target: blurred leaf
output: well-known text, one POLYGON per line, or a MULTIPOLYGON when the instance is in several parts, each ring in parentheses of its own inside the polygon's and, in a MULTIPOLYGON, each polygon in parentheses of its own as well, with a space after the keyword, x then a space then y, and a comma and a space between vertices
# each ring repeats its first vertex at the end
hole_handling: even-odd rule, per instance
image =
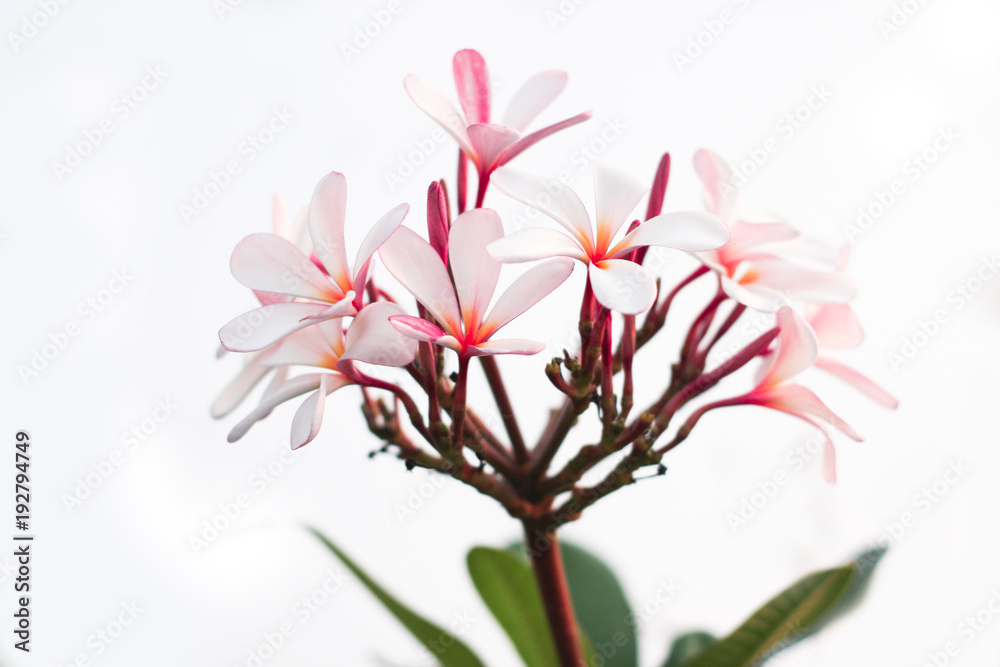
POLYGON ((354 562, 325 536, 310 526, 309 530, 327 546, 330 550, 368 589, 436 658, 443 667, 484 667, 483 663, 467 646, 452 635, 438 626, 424 619, 404 605, 382 588, 373 580, 354 562))
POLYGON ((714 637, 706 632, 698 631, 693 631, 680 636, 673 641, 668 658, 662 667, 680 667, 697 654, 716 641, 714 637))
POLYGON ((527 667, 559 667, 559 661, 534 573, 525 559, 510 551, 475 546, 468 554, 467 561, 470 575, 477 590, 489 609, 508 635, 527 667))
POLYGON ((729 636, 716 642, 684 663, 684 667, 749 667, 759 665, 780 651, 816 632, 836 616, 849 609, 861 593, 885 550, 876 548, 863 554, 849 564, 807 575, 764 605, 729 636))
MULTIPOLYGON (((615 574, 602 560, 585 549, 571 543, 560 541, 565 571, 575 614, 581 631, 584 654, 588 665, 595 664, 594 655, 600 655, 603 667, 636 667, 638 663, 638 648, 633 613, 622 588, 615 574)), ((528 558, 524 542, 516 542, 509 548, 520 554, 524 559, 528 558)))

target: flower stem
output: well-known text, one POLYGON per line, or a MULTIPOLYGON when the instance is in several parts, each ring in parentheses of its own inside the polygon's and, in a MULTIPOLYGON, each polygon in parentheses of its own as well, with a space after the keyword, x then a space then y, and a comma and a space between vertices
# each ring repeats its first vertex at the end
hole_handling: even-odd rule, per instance
POLYGON ((582 667, 584 663, 580 642, 580 636, 573 609, 565 574, 561 550, 555 530, 528 519, 523 521, 526 547, 528 551, 550 627, 561 667, 582 667))
POLYGON ((501 417, 511 442, 517 462, 522 465, 528 461, 529 454, 497 363, 495 356, 481 356, 480 360, 491 390, 494 395, 501 417))

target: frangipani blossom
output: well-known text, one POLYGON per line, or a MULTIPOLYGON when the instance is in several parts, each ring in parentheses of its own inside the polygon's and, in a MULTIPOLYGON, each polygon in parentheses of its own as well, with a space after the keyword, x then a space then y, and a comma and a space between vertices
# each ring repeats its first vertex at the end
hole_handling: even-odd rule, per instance
POLYGON ((308 211, 308 226, 318 263, 291 242, 275 234, 253 234, 242 240, 234 250, 231 261, 232 274, 242 283, 257 292, 289 296, 293 300, 273 302, 235 318, 220 330, 220 340, 225 348, 233 351, 248 352, 262 349, 295 331, 324 320, 355 315, 360 311, 371 258, 380 246, 398 227, 408 211, 406 203, 396 206, 375 223, 360 246, 352 270, 348 263, 344 240, 346 200, 346 181, 342 173, 332 172, 322 179, 315 189, 308 211))
POLYGON ((824 477, 832 484, 836 478, 834 445, 824 426, 834 427, 855 441, 863 441, 857 432, 832 411, 810 390, 794 382, 795 377, 816 363, 819 351, 817 336, 806 321, 789 307, 783 306, 778 310, 777 317, 780 334, 776 351, 770 357, 769 363, 754 389, 745 395, 724 402, 729 405, 738 404, 758 405, 793 415, 817 427, 823 435, 825 443, 824 454, 824 477))
POLYGON ((862 343, 864 336, 863 330, 852 308, 846 304, 814 306, 807 311, 806 320, 815 333, 818 341, 819 355, 814 363, 815 367, 823 370, 837 377, 861 392, 879 404, 892 409, 898 407, 898 400, 869 379, 852 368, 825 355, 824 351, 856 348, 862 343))
POLYGON ((485 61, 476 50, 467 49, 458 52, 453 58, 453 73, 458 94, 464 116, 458 112, 447 98, 420 78, 410 74, 404 81, 406 91, 417 106, 455 139, 463 153, 476 165, 481 183, 487 181, 491 172, 540 140, 560 130, 589 119, 593 112, 586 112, 526 135, 522 134, 526 128, 563 90, 568 78, 566 72, 552 71, 542 72, 531 79, 515 94, 499 124, 491 124, 491 88, 485 61))
POLYGON ((502 265, 487 254, 486 246, 503 236, 502 224, 496 212, 488 209, 475 209, 458 216, 452 223, 448 240, 448 251, 454 284, 449 276, 448 268, 433 247, 409 229, 401 226, 382 247, 379 254, 385 267, 418 301, 436 322, 405 315, 389 317, 390 321, 399 331, 415 340, 431 342, 449 348, 466 357, 501 354, 537 354, 545 345, 534 341, 521 339, 490 340, 497 331, 530 308, 562 283, 572 273, 572 261, 555 260, 536 266, 515 280, 490 309, 502 265))
POLYGON ((316 325, 293 332, 255 356, 254 363, 262 368, 278 370, 274 380, 264 393, 259 405, 232 429, 228 437, 230 443, 239 440, 257 422, 269 415, 276 406, 302 395, 309 394, 293 417, 290 436, 292 448, 296 449, 312 441, 318 433, 322 422, 326 395, 355 382, 351 369, 342 363, 348 359, 389 366, 402 366, 412 361, 416 353, 416 343, 394 333, 388 319, 405 311, 398 305, 382 301, 367 305, 353 320, 345 336, 342 318, 321 321, 316 325), (288 378, 288 369, 295 366, 307 366, 324 370, 288 378), (369 343, 374 337, 388 344, 376 347, 369 343))
POLYGON ((730 168, 716 153, 703 149, 695 153, 694 166, 704 185, 703 198, 707 210, 729 222, 732 235, 728 243, 719 248, 694 254, 703 264, 718 274, 723 291, 733 299, 755 310, 773 312, 792 299, 813 303, 844 303, 855 296, 855 285, 839 268, 828 262, 826 267, 815 259, 822 253, 820 245, 803 239, 798 231, 779 221, 763 222, 749 222, 737 219, 734 213, 736 196, 730 168))
POLYGON ((577 194, 565 186, 551 194, 550 182, 503 167, 494 173, 491 181, 501 192, 545 214, 561 225, 569 234, 547 228, 529 228, 517 231, 491 244, 490 255, 503 262, 522 262, 558 256, 579 260, 588 266, 588 274, 595 298, 607 308, 632 315, 649 310, 656 298, 656 285, 653 275, 628 258, 637 249, 646 246, 661 246, 693 252, 713 249, 725 244, 729 238, 729 231, 723 219, 716 214, 697 211, 672 212, 652 217, 614 242, 634 209, 650 189, 632 176, 595 164, 594 175, 596 231, 586 208, 577 194))

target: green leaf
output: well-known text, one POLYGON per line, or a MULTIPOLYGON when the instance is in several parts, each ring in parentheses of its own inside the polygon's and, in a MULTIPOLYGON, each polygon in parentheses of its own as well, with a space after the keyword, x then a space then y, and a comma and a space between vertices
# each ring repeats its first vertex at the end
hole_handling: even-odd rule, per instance
POLYGON ((672 642, 670 653, 663 667, 681 667, 694 656, 716 641, 712 635, 702 631, 693 631, 680 636, 672 642))
POLYGON ((560 667, 557 654, 533 571, 525 559, 510 551, 476 546, 468 553, 467 560, 469 572, 475 586, 486 605, 503 628, 528 667, 560 667))
POLYGON ((314 528, 309 527, 310 531, 327 546, 330 550, 365 586, 437 659, 443 667, 485 667, 481 660, 463 643, 448 632, 423 618, 404 605, 382 588, 353 561, 324 535, 314 528))
POLYGON ((602 560, 582 547, 563 541, 561 545, 566 574, 574 609, 581 629, 592 643, 596 653, 604 658, 604 667, 635 667, 639 664, 638 647, 633 612, 626 598, 622 587, 613 571, 602 560))
POLYGON ((816 632, 836 616, 848 610, 861 594, 876 565, 884 553, 885 549, 874 549, 843 566, 807 575, 762 606, 744 623, 728 636, 712 644, 683 663, 684 667, 750 667, 759 665, 775 654, 816 632))

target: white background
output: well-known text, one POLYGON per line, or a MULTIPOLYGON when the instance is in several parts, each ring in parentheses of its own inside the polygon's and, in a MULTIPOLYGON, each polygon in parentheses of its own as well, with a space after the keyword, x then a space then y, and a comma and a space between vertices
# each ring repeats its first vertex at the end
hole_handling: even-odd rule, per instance
MULTIPOLYGON (((352 578, 303 624, 290 610, 321 585, 335 561, 298 526, 318 524, 402 599, 444 625, 463 613, 474 620, 462 637, 493 665, 516 665, 517 657, 478 599, 464 571, 464 553, 473 544, 501 545, 517 537, 517 525, 487 499, 448 481, 402 522, 395 509, 433 486, 389 456, 374 459, 352 391, 331 399, 322 433, 260 494, 250 476, 282 454, 294 405, 278 410, 236 446, 224 439, 238 415, 214 423, 207 408, 240 364, 234 355, 216 361, 217 328, 253 305, 253 296, 228 274, 228 254, 243 235, 270 229, 270 196, 280 192, 295 211, 325 172, 344 171, 350 186, 348 244, 356 244, 375 217, 404 200, 415 208, 406 224, 421 229, 424 190, 432 178, 452 178, 456 152, 449 141, 427 145, 435 126, 410 103, 400 84, 407 73, 418 73, 453 98, 450 57, 459 48, 479 48, 492 69, 498 111, 527 77, 550 67, 570 71, 569 88, 538 122, 553 122, 591 108, 596 116, 518 158, 520 168, 551 174, 567 169, 586 202, 592 196, 582 146, 649 179, 663 150, 676 158, 667 209, 700 206, 690 156, 705 145, 738 165, 773 136, 778 148, 740 191, 748 209, 768 209, 830 243, 844 243, 849 225, 897 178, 906 189, 855 241, 852 265, 868 339, 846 358, 898 396, 902 407, 892 413, 818 375, 808 382, 868 440, 839 443, 840 482, 824 485, 816 456, 796 471, 787 457, 814 436, 797 420, 749 408, 713 412, 668 460, 669 474, 625 490, 595 507, 564 533, 612 562, 637 608, 672 579, 681 592, 651 614, 642 631, 643 665, 659 665, 673 635, 698 627, 725 634, 762 601, 807 571, 843 562, 880 539, 894 542, 861 609, 775 660, 777 665, 920 665, 953 640, 960 650, 948 665, 997 664, 1000 618, 970 637, 958 627, 1000 591, 996 521, 996 429, 1000 280, 986 281, 970 301, 954 296, 1000 248, 995 208, 1000 10, 987 0, 910 3, 898 29, 883 35, 892 2, 561 3, 408 2, 350 59, 343 50, 386 4, 248 0, 225 13, 210 2, 69 2, 43 21, 39 2, 16 0, 2 8, 3 237, 0 248, 7 360, 2 399, 4 438, 23 428, 32 435, 34 633, 30 657, 13 651, 11 557, 3 562, 0 663, 18 665, 143 665, 244 665, 263 637, 291 619, 296 632, 266 665, 422 665, 421 649, 352 578), (253 502, 210 547, 195 553, 189 540, 242 492, 253 502), (726 516, 781 470, 791 480, 736 530, 726 516), (240 160, 241 172, 188 222, 180 212, 229 160, 240 160), (253 160, 240 152, 247 136, 265 128, 276 108, 295 116, 253 160), (64 499, 117 449, 121 464, 72 512, 64 499), (112 130, 68 175, 53 168, 106 117, 112 130), (959 137, 915 181, 903 169, 948 128, 959 137), (17 372, 69 323, 80 328, 35 377, 17 372), (132 625, 99 653, 93 636, 132 602, 142 609, 132 625), (924 512, 914 497, 944 475, 953 461, 969 470, 924 512), (947 319, 905 364, 889 361, 939 310, 947 319), (807 102, 815 86, 831 94, 790 137, 777 124, 807 102), (148 66, 166 74, 123 119, 115 101, 142 84, 148 66), (413 159, 422 163, 394 189, 385 177, 413 159), (145 423, 151 434, 129 452, 122 434, 145 423), (27 20, 45 24, 22 44, 10 42, 27 20), (674 57, 700 38, 703 52, 681 67, 674 57), (715 37, 706 28, 727 8, 733 20, 715 37), (916 522, 899 537, 886 533, 908 511, 916 522), (597 139, 610 122, 626 126, 609 144, 597 139), (152 429, 158 399, 177 406, 152 429), (127 274, 123 291, 104 293, 117 271, 127 274), (79 304, 112 297, 93 318, 79 304)), ((540 368, 566 342, 581 276, 510 331, 554 342, 540 357, 504 363, 526 430, 536 435, 555 396, 540 368)), ((640 357, 646 400, 666 371, 680 330, 675 326, 663 344, 640 357)), ((707 295, 694 289, 675 305, 682 326, 707 295)), ((749 388, 746 376, 716 390, 720 398, 749 388)), ((690 270, 690 260, 677 256, 668 281, 690 270)), ((517 209, 493 192, 487 203, 511 214, 517 209)), ((487 414, 493 408, 482 394, 473 399, 487 414)))

